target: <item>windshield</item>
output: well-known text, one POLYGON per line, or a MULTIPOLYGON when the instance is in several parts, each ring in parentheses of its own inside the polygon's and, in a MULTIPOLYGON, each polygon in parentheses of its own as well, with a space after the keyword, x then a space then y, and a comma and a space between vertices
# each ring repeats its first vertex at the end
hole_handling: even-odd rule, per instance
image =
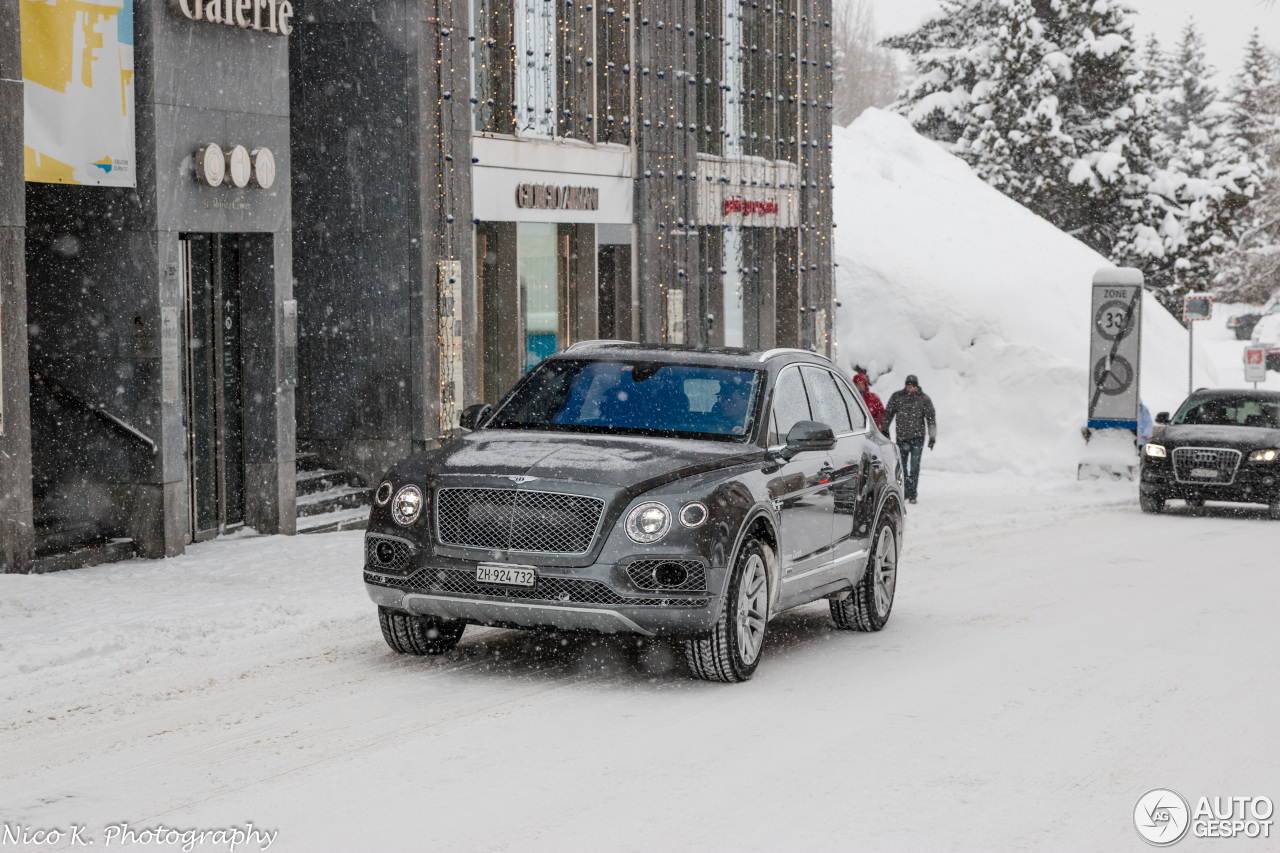
POLYGON ((526 428, 598 433, 679 435, 707 438, 740 439, 749 435, 761 377, 756 371, 634 361, 613 362, 552 360, 537 366, 507 404, 486 424, 486 428, 526 428))
POLYGON ((1231 398, 1218 397, 1207 399, 1191 399, 1184 404, 1174 420, 1175 424, 1221 425, 1272 428, 1280 428, 1280 401, 1250 399, 1241 397, 1231 398))

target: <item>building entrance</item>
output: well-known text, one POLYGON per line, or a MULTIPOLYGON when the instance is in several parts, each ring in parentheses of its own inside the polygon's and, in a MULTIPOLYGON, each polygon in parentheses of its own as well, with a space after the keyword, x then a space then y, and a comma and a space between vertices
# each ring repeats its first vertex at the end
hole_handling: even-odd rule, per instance
POLYGON ((189 496, 189 528, 191 541, 202 541, 244 524, 245 515, 245 474, 241 299, 241 239, 239 235, 191 234, 181 236, 185 322, 186 356, 184 368, 189 496))

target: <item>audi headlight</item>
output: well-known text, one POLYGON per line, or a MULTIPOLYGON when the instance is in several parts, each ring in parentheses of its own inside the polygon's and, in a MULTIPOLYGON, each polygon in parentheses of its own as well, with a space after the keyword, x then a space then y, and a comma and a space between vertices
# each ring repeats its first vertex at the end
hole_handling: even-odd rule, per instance
POLYGON ((1274 449, 1268 449, 1256 450, 1250 453, 1249 460, 1252 462, 1262 462, 1266 463, 1273 462, 1280 456, 1280 450, 1274 449))
POLYGON ((397 523, 403 526, 408 526, 414 523, 421 513, 424 502, 423 493, 417 486, 407 485, 400 489, 392 503, 392 516, 397 523))
POLYGON ((628 515, 625 525, 627 535, 636 543, 647 544, 659 541, 665 536, 671 526, 671 514, 665 505, 657 502, 648 502, 638 506, 628 515))
POLYGON ((1144 447, 1145 456, 1152 458, 1167 458, 1167 452, 1165 447, 1157 444, 1147 443, 1144 447))

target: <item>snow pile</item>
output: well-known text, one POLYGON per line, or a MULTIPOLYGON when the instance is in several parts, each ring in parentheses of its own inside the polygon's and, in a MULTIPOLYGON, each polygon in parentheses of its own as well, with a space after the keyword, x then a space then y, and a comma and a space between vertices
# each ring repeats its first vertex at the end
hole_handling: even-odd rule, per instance
MULTIPOLYGON (((1108 260, 982 182, 963 162, 916 133, 904 118, 870 109, 849 127, 834 129, 835 198, 838 361, 841 367, 864 366, 882 398, 901 388, 906 374, 917 374, 939 414, 939 441, 930 466, 963 471, 1008 470, 1016 474, 1073 473, 1084 446, 1080 432, 1086 421, 1092 277, 1108 260)), ((1174 409, 1186 394, 1186 334, 1179 323, 1150 296, 1143 314, 1142 396, 1153 412, 1174 409)))

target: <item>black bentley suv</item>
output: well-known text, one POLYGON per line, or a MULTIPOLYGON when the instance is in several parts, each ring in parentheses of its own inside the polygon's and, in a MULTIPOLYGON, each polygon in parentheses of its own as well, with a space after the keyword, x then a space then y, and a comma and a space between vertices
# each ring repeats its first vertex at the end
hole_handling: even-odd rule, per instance
POLYGON ((1181 499, 1191 506, 1202 506, 1206 500, 1267 504, 1272 519, 1280 519, 1280 393, 1242 390, 1201 390, 1192 394, 1171 418, 1165 411, 1156 416, 1157 430, 1143 449, 1140 494, 1141 508, 1148 513, 1162 512, 1168 499, 1181 499))
POLYGON ((694 350, 600 341, 579 343, 539 364, 494 408, 481 404, 467 409, 461 423, 471 431, 433 451, 414 455, 394 465, 376 491, 366 540, 364 579, 388 646, 404 654, 439 654, 454 648, 467 624, 663 636, 680 644, 694 676, 733 683, 751 677, 765 648, 769 620, 781 611, 824 598, 839 628, 876 632, 885 626, 893 606, 904 517, 897 449, 875 427, 859 397, 827 359, 799 350, 694 350))

